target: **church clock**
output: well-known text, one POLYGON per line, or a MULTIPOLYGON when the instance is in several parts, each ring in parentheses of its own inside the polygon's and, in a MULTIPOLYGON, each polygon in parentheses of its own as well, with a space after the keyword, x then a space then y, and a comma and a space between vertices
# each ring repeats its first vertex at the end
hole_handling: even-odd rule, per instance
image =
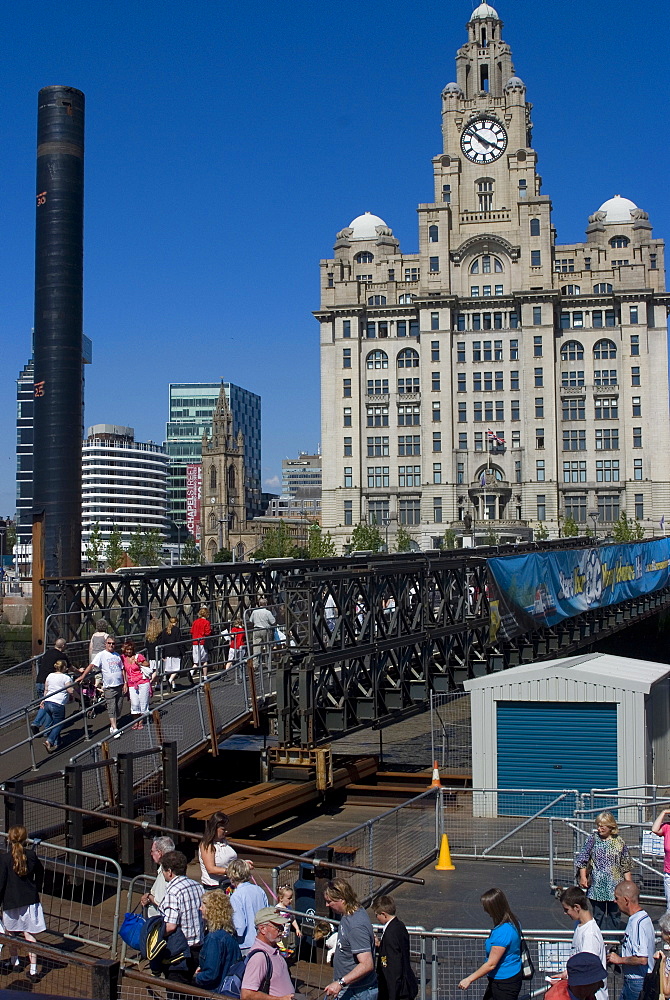
POLYGON ((465 156, 474 163, 485 164, 497 160, 504 152, 507 146, 507 134, 504 127, 495 118, 483 116, 470 122, 463 131, 461 135, 461 148, 465 156))

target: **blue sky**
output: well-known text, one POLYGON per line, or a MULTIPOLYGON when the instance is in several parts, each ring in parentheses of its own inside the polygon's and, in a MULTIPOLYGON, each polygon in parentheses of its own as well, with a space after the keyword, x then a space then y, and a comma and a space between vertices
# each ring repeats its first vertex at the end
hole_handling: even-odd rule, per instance
MULTIPOLYGON (((318 260, 331 254, 335 233, 366 209, 385 218, 407 253, 417 249, 416 204, 432 199, 431 157, 440 151, 440 91, 455 76, 454 53, 463 42, 473 0, 310 3, 261 0, 253 5, 209 0, 90 3, 23 0, 3 7, 1 207, 0 515, 14 513, 15 378, 30 354, 33 301, 36 106, 39 87, 57 83, 82 88, 87 98, 85 281, 85 332, 93 340, 94 364, 87 368, 86 423, 108 422, 134 426, 139 439, 163 441, 169 381, 230 380, 261 394, 263 401, 263 480, 269 482, 281 472, 281 459, 319 444, 318 326, 310 312, 318 307, 318 260)), ((648 211, 657 236, 669 234, 667 93, 668 33, 653 19, 653 7, 622 2, 503 0, 497 5, 517 70, 534 105, 534 142, 560 241, 582 240, 588 215, 618 192, 648 211)))

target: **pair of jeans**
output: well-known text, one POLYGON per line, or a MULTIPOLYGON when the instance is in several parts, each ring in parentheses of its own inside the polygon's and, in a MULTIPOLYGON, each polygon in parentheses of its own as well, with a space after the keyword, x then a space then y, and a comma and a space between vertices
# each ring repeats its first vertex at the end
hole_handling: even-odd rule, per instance
POLYGON ((45 686, 44 682, 35 682, 36 698, 42 698, 44 694, 44 690, 45 686))
POLYGON ((348 986, 339 995, 338 1000, 378 1000, 378 986, 357 989, 353 986, 348 986))
POLYGON ((664 873, 663 878, 664 884, 664 888, 666 903, 666 910, 670 912, 670 873, 664 873))
POLYGON ((644 983, 644 975, 635 975, 625 974, 623 988, 620 995, 619 1000, 638 1000, 644 983))
POLYGON ((65 705, 57 704, 50 701, 46 701, 43 711, 45 714, 45 728, 47 740, 51 746, 58 746, 59 738, 65 719, 65 705), (55 727, 50 730, 51 726, 55 727))
POLYGON ((616 902, 590 899, 593 910, 595 920, 602 931, 611 930, 620 930, 621 926, 620 911, 616 902))

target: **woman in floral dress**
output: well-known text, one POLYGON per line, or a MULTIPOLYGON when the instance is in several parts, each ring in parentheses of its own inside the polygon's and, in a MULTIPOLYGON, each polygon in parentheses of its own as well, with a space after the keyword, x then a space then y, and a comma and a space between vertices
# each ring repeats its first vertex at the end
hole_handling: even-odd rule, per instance
POLYGON ((632 860, 629 850, 619 833, 617 822, 612 813, 605 811, 596 816, 596 832, 589 837, 576 859, 579 884, 585 890, 594 910, 594 918, 602 930, 619 930, 621 926, 618 906, 614 900, 614 888, 622 880, 632 881, 632 860))

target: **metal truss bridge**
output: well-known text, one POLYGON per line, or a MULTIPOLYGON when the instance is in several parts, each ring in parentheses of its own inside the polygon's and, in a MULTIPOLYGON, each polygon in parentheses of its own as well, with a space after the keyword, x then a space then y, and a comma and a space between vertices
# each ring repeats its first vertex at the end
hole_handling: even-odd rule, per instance
POLYGON ((465 679, 518 665, 569 655, 670 605, 670 588, 585 612, 552 626, 534 626, 516 638, 490 641, 486 562, 491 557, 539 551, 590 547, 588 538, 561 542, 466 550, 388 555, 357 554, 344 558, 311 561, 280 559, 263 562, 140 569, 42 582, 47 646, 60 634, 71 641, 87 638, 100 615, 110 620, 118 634, 144 633, 149 613, 159 615, 178 614, 183 626, 189 625, 201 604, 208 606, 213 627, 223 626, 253 607, 262 595, 275 607, 289 644, 272 657, 276 665, 276 711, 279 743, 286 747, 313 747, 357 728, 384 725, 427 704, 430 692, 456 691, 465 679))

